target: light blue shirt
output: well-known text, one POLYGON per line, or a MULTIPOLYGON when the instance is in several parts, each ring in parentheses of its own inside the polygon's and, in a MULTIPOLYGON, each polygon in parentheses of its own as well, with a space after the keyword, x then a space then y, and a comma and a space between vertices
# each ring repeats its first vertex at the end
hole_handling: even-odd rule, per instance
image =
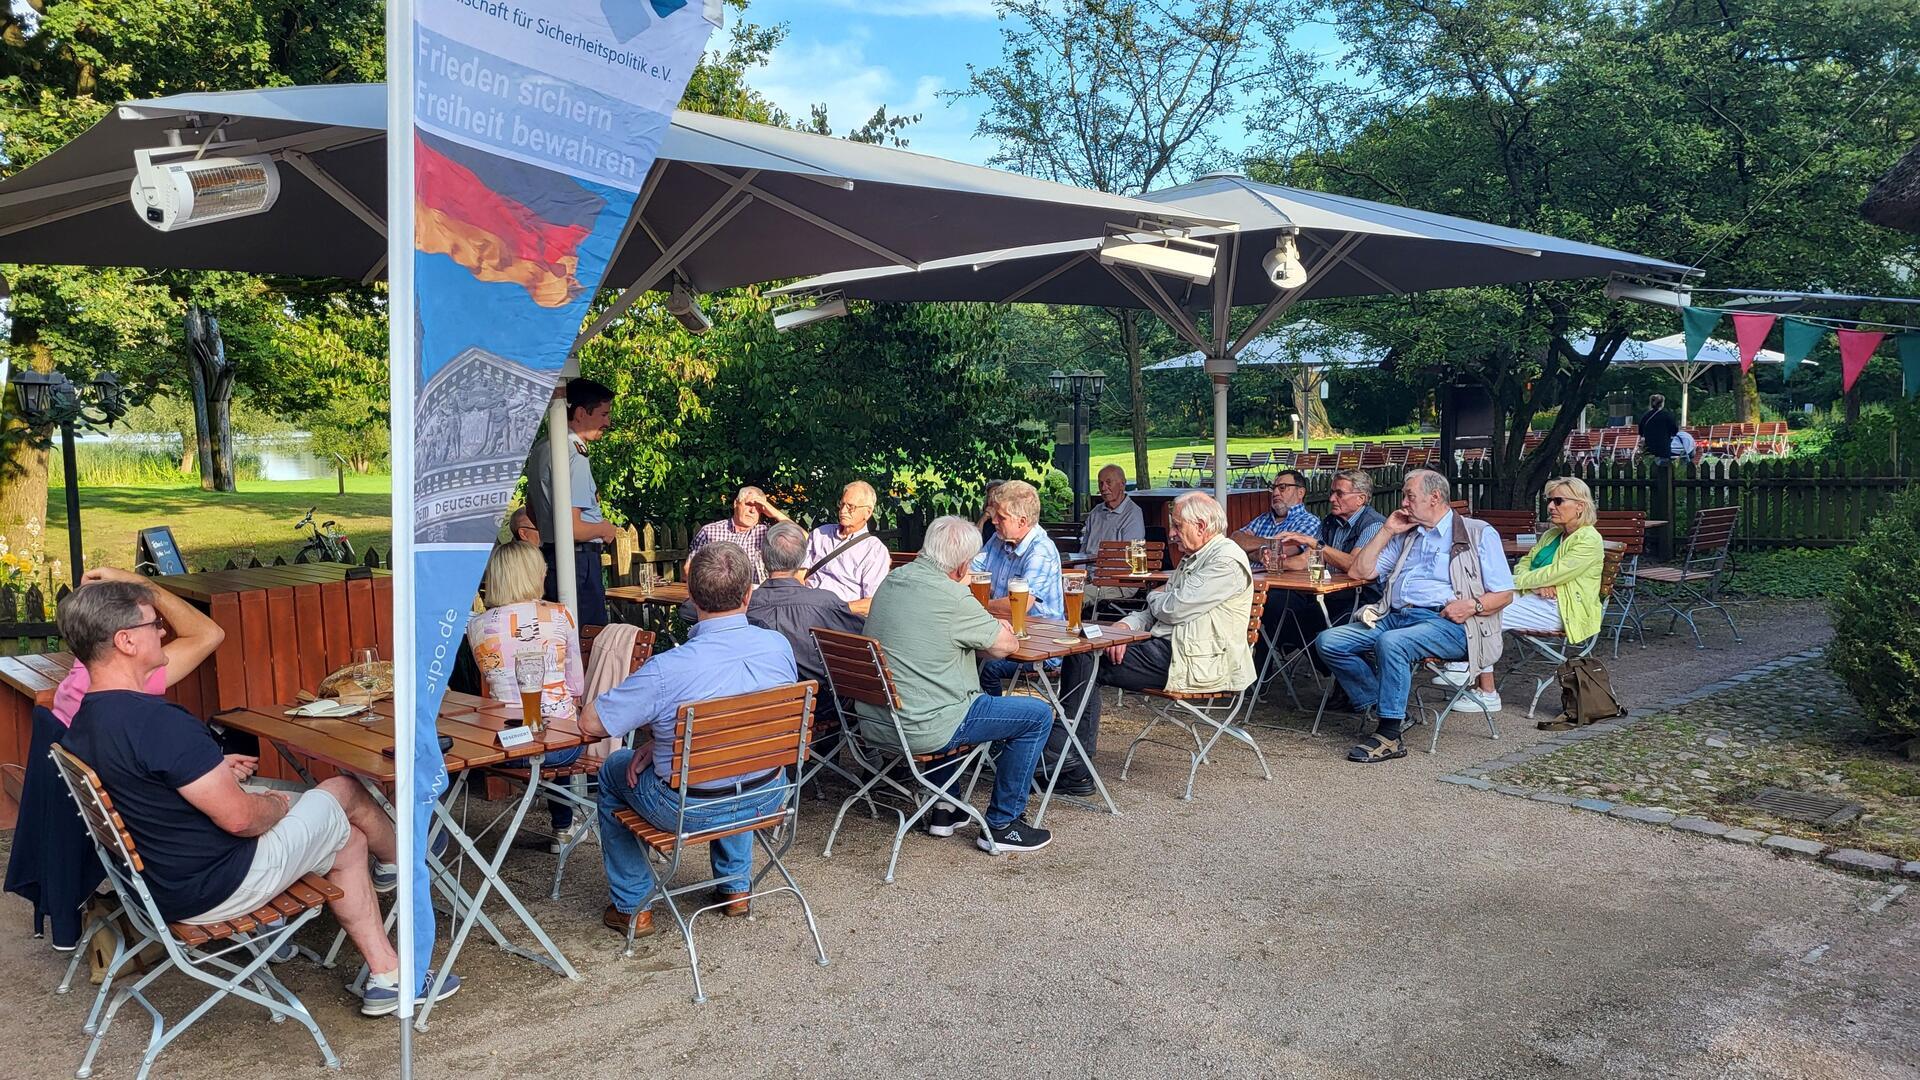
MULTIPOLYGON (((645 725, 652 727, 654 772, 663 780, 671 780, 677 712, 685 704, 777 687, 798 681, 794 656, 788 640, 777 632, 750 625, 744 613, 696 622, 684 644, 658 654, 617 686, 602 693, 595 702, 599 720, 609 735, 620 737, 645 725)), ((763 770, 739 777, 707 782, 713 784, 750 780, 771 775, 775 770, 763 770)))
POLYGON ((1064 620, 1060 557, 1057 548, 1043 528, 1036 522, 1018 545, 1008 543, 1003 536, 996 534, 970 564, 973 571, 990 573, 992 577, 991 596, 1000 599, 1007 595, 1009 581, 1017 576, 1026 578, 1030 593, 1029 613, 1036 618, 1064 620))
MULTIPOLYGON (((1409 540, 1415 546, 1389 587, 1395 607, 1439 608, 1457 598, 1449 573, 1455 512, 1450 510, 1433 528, 1419 526, 1388 541, 1376 560, 1377 569, 1390 573, 1409 540)), ((1497 532, 1491 528, 1481 531, 1478 546, 1482 581, 1487 592, 1507 591, 1513 589, 1513 579, 1497 532)))
MULTIPOLYGON (((541 534, 543 543, 552 544, 556 535, 551 460, 548 440, 543 436, 533 444, 524 471, 528 478, 527 491, 528 510, 541 534)), ((570 432, 568 449, 570 486, 569 505, 580 510, 582 522, 598 524, 605 521, 600 505, 597 487, 589 462, 583 453, 583 442, 570 432)))

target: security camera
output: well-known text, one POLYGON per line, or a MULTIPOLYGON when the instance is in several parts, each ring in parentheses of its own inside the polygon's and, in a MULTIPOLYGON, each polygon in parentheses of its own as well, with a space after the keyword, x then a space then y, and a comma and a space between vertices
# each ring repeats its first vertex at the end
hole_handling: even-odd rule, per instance
POLYGON ((711 322, 700 309, 695 295, 683 283, 676 283, 671 290, 665 309, 677 319, 684 329, 695 335, 703 334, 711 328, 711 322))
POLYGON ((773 314, 773 322, 777 332, 786 332, 813 323, 846 315, 848 310, 844 294, 834 294, 811 306, 792 306, 776 309, 773 314))
POLYGON ((1283 234, 1277 240, 1275 246, 1262 260, 1262 267, 1269 280, 1276 289, 1292 289, 1306 284, 1307 274, 1298 254, 1296 237, 1291 234, 1283 234))
POLYGON ((276 164, 270 155, 186 156, 216 148, 165 147, 135 150, 136 166, 129 193, 135 211, 154 229, 165 232, 266 212, 274 205, 281 187, 276 164))

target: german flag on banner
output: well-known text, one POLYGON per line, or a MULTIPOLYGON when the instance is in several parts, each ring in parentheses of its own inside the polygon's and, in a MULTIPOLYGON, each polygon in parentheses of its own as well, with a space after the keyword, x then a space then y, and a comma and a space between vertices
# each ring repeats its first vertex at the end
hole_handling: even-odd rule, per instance
POLYGON ((605 207, 604 200, 559 174, 416 131, 416 248, 423 253, 446 255, 482 281, 521 285, 539 307, 562 307, 581 292, 578 245, 591 233, 595 220, 605 207))

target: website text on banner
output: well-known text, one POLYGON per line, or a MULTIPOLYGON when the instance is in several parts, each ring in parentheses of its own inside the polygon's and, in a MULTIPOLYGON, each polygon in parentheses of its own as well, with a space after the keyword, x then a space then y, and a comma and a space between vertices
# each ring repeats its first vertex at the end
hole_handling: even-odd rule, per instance
POLYGON ((523 5, 476 0, 417 0, 408 102, 412 113, 414 248, 412 296, 395 296, 394 320, 412 319, 415 363, 395 366, 395 379, 411 379, 412 459, 395 480, 396 497, 410 491, 413 528, 411 700, 414 846, 412 972, 426 971, 433 946, 432 913, 424 855, 433 802, 447 784, 434 723, 480 574, 567 355, 710 31, 719 21, 718 0, 690 7, 685 0, 549 0, 523 5))

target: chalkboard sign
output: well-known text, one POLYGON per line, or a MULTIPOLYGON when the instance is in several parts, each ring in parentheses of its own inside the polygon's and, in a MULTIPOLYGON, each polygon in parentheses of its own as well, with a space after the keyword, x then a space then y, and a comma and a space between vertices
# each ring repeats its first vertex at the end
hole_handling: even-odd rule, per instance
POLYGON ((150 563, 155 567, 154 574, 161 575, 186 574, 187 569, 168 526, 159 526, 140 530, 137 534, 136 563, 150 563))

